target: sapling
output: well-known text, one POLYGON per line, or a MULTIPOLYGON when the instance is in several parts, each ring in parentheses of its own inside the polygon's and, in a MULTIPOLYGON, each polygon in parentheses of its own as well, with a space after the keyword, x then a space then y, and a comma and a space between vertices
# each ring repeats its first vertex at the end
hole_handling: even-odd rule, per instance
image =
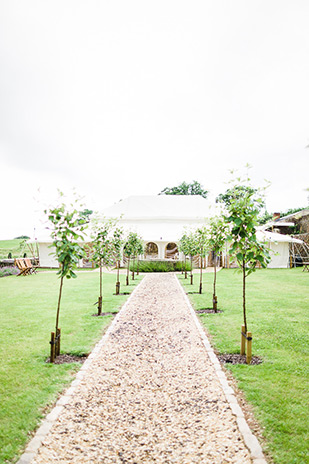
POLYGON ((140 258, 145 252, 145 248, 143 243, 141 240, 138 251, 137 266, 137 275, 139 275, 140 263, 140 258))
POLYGON ((116 291, 116 295, 120 295, 120 275, 119 277, 120 269, 120 262, 122 258, 122 252, 124 241, 124 233, 122 228, 118 227, 117 227, 113 230, 111 239, 113 260, 116 264, 117 272, 116 291))
POLYGON ((129 283, 129 279, 130 261, 132 257, 133 259, 135 252, 135 246, 137 235, 135 232, 130 232, 127 237, 126 242, 124 248, 124 255, 126 256, 127 260, 127 267, 126 284, 128 287, 129 283))
POLYGON ((135 259, 139 260, 139 255, 143 253, 143 242, 141 238, 137 233, 133 232, 131 232, 128 237, 128 241, 127 244, 129 243, 130 248, 132 252, 131 257, 133 261, 132 272, 132 280, 134 280, 135 274, 135 259))
POLYGON ((214 270, 213 293, 213 308, 216 313, 217 311, 217 300, 216 289, 217 267, 217 258, 223 250, 226 244, 229 228, 223 218, 224 217, 212 217, 210 221, 210 226, 208 230, 208 238, 209 248, 214 254, 214 270))
MULTIPOLYGON (((53 252, 59 263, 60 267, 57 273, 60 278, 60 284, 57 309, 56 317, 55 332, 54 336, 56 337, 54 342, 52 334, 51 347, 51 353, 50 362, 54 362, 54 358, 60 354, 60 335, 59 322, 60 308, 64 278, 68 279, 77 277, 74 271, 78 266, 80 260, 85 256, 85 252, 81 243, 84 239, 84 232, 87 226, 85 219, 80 212, 76 209, 77 199, 71 205, 67 206, 64 202, 57 206, 44 211, 53 227, 51 232, 53 252)), ((64 195, 60 192, 61 197, 64 195)))
POLYGON ((194 235, 196 250, 196 254, 199 256, 200 260, 200 278, 199 293, 202 294, 202 288, 203 266, 203 260, 208 252, 209 247, 208 240, 208 231, 205 225, 204 227, 200 227, 195 231, 194 235))
MULTIPOLYGON (((193 232, 188 232, 190 233, 185 232, 181 238, 180 240, 178 249, 182 252, 183 252, 186 258, 187 255, 190 259, 190 284, 193 285, 193 259, 197 254, 197 246, 195 237, 193 232)), ((185 279, 186 277, 186 272, 185 274, 185 279)))
POLYGON ((100 220, 96 217, 92 222, 92 245, 93 253, 92 257, 95 262, 99 264, 100 280, 99 288, 98 309, 98 316, 100 316, 102 312, 103 298, 103 265, 108 266, 112 265, 113 259, 113 253, 111 236, 111 230, 115 224, 115 220, 100 220))
MULTIPOLYGON (((137 275, 139 275, 139 267, 140 257, 144 252, 144 247, 143 240, 140 238, 142 237, 138 237, 136 244, 135 250, 137 261, 136 272, 137 270, 137 275)), ((133 269, 134 271, 134 268, 133 269)))
POLYGON ((188 255, 190 259, 190 284, 193 285, 193 259, 198 253, 198 248, 197 244, 196 239, 193 232, 191 232, 188 236, 187 246, 188 248, 188 255))
POLYGON ((188 241, 187 233, 184 233, 180 239, 179 241, 178 248, 179 252, 180 252, 183 254, 184 258, 184 263, 185 279, 187 279, 187 258, 188 254, 187 239, 188 241))
POLYGON ((245 336, 247 332, 246 295, 246 279, 250 274, 256 270, 257 265, 266 268, 270 258, 267 247, 256 239, 256 228, 258 224, 258 216, 261 209, 264 205, 261 190, 257 190, 252 188, 243 189, 241 195, 239 193, 239 185, 229 190, 230 195, 229 202, 226 206, 227 211, 224 217, 225 221, 230 225, 230 229, 228 239, 230 243, 230 247, 229 254, 235 258, 242 273, 243 299, 243 317, 245 336))

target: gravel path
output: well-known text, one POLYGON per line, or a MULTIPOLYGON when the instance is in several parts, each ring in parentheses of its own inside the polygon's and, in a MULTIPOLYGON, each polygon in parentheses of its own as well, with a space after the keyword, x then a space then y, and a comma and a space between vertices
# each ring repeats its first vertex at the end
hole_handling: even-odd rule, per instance
POLYGON ((65 408, 41 446, 35 459, 36 464, 51 463, 119 463, 206 464, 227 463, 242 464, 251 463, 250 455, 238 430, 236 420, 226 400, 212 363, 209 359, 184 297, 173 274, 152 274, 146 276, 113 327, 106 341, 91 363, 70 402, 65 408))

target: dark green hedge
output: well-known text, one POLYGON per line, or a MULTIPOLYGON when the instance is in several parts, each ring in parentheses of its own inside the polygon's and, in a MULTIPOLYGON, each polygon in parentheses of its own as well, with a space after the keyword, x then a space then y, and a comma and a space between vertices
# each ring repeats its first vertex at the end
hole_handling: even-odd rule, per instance
MULTIPOLYGON (((184 263, 180 261, 159 261, 141 260, 143 261, 139 261, 139 271, 142 272, 171 272, 180 271, 185 268, 184 267, 184 263)), ((190 265, 187 261, 187 270, 190 270, 190 265)), ((137 263, 135 263, 134 268, 135 272, 137 269, 137 263)), ((130 265, 130 269, 132 272, 133 268, 133 264, 130 265)))

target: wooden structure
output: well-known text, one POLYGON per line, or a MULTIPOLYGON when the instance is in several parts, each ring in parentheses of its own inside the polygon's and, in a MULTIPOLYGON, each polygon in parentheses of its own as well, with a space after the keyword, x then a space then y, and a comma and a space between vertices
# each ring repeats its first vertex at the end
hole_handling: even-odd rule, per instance
POLYGON ((290 267, 295 267, 300 266, 309 262, 309 234, 307 233, 305 234, 299 234, 294 236, 294 238, 298 238, 303 241, 301 242, 303 243, 297 243, 291 242, 290 245, 290 267))
POLYGON ((29 275, 37 272, 36 267, 32 265, 32 263, 30 259, 28 258, 16 258, 15 261, 15 265, 19 270, 20 271, 18 275, 16 276, 25 275, 29 275))

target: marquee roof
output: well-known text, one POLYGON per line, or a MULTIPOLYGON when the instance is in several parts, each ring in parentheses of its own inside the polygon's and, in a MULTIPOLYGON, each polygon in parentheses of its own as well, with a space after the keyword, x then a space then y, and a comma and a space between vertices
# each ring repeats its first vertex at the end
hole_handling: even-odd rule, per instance
POLYGON ((257 231, 257 239, 261 241, 276 242, 281 243, 285 242, 292 243, 296 243, 300 244, 304 242, 303 241, 292 237, 289 235, 281 234, 274 232, 266 231, 261 229, 257 231))
POLYGON ((156 195, 152 196, 131 196, 102 211, 104 217, 119 217, 122 215, 123 220, 130 219, 128 220, 137 219, 141 220, 146 219, 171 219, 200 220, 215 215, 218 208, 202 197, 198 195, 156 195))

